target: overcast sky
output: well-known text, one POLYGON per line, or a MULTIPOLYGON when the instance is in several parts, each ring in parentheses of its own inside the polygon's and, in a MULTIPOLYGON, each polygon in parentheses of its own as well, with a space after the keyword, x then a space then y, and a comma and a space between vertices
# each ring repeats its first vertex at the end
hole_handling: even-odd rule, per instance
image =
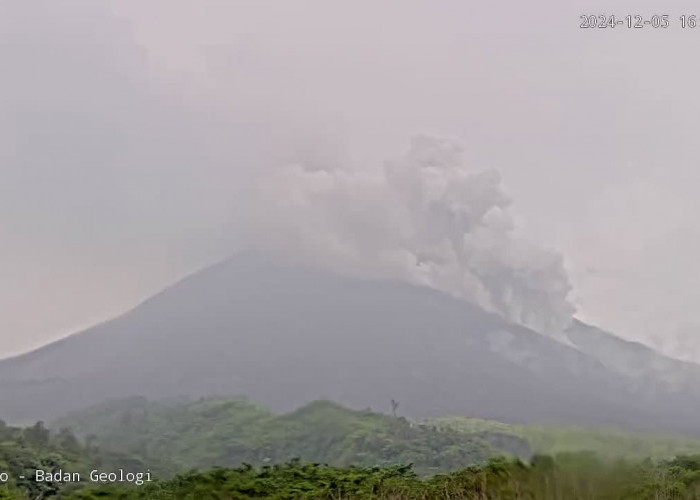
POLYGON ((697 55, 700 32, 680 29, 678 15, 693 14, 692 3, 615 2, 616 12, 588 1, 585 13, 669 14, 674 25, 666 30, 579 30, 580 4, 559 1, 498 3, 453 1, 397 2, 107 1, 0 2, 0 356, 13 355, 120 313, 170 282, 238 249, 239 198, 258 177, 290 162, 369 171, 382 168, 383 160, 402 152, 413 133, 426 132, 460 138, 473 169, 498 169, 512 199, 519 234, 563 254, 573 287, 571 297, 580 318, 679 355, 700 357, 700 208, 699 204, 700 64, 697 55))

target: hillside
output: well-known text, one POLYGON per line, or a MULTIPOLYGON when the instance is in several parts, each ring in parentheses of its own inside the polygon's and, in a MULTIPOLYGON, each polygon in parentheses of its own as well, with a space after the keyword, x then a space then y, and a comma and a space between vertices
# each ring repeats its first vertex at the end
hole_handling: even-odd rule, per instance
POLYGON ((278 415, 250 402, 226 400, 206 400, 188 403, 149 402, 143 399, 129 399, 101 405, 60 420, 54 426, 74 429, 80 436, 95 435, 101 448, 113 450, 152 463, 168 457, 171 473, 215 467, 232 467, 247 463, 258 465, 283 463, 293 459, 344 466, 349 465, 368 466, 412 463, 420 473, 447 471, 483 462, 493 456, 506 454, 529 458, 531 450, 523 439, 494 432, 465 433, 460 430, 438 431, 435 427, 413 424, 402 418, 396 418, 368 411, 354 411, 327 401, 317 401, 292 412, 278 415))
POLYGON ((533 453, 553 456, 564 453, 589 452, 605 459, 625 459, 640 460, 649 458, 656 459, 667 459, 680 455, 700 455, 700 439, 679 435, 642 432, 629 432, 619 428, 591 428, 571 426, 551 427, 507 424, 489 420, 461 417, 443 417, 426 420, 426 424, 444 430, 461 431, 467 433, 496 433, 517 437, 526 441, 533 453))
POLYGON ((615 428, 548 427, 507 424, 495 421, 462 417, 444 417, 415 422, 367 411, 355 411, 327 401, 317 401, 287 414, 277 414, 248 401, 216 399, 193 402, 157 402, 135 398, 101 404, 58 420, 51 427, 75 429, 79 436, 93 435, 101 448, 115 450, 151 463, 170 457, 169 472, 174 473, 192 468, 203 469, 216 466, 237 466, 244 462, 254 464, 282 463, 293 458, 337 465, 363 465, 413 463, 419 472, 449 471, 467 464, 481 462, 485 457, 504 454, 527 460, 534 454, 555 456, 564 453, 594 453, 601 458, 613 460, 669 459, 679 455, 700 455, 700 440, 685 436, 628 432, 615 428))
POLYGON ((327 401, 318 401, 281 416, 247 401, 207 400, 192 402, 154 402, 140 398, 104 403, 55 423, 79 427, 88 444, 83 444, 65 427, 51 433, 40 423, 22 429, 0 424, 0 470, 9 472, 11 481, 0 488, 0 498, 23 500, 41 498, 89 499, 106 498, 136 499, 211 498, 436 498, 574 498, 647 499, 663 498, 694 499, 700 494, 700 455, 670 456, 698 452, 698 441, 600 430, 531 428, 474 419, 445 418, 421 424, 368 411, 354 411, 327 401), (153 481, 137 487, 129 483, 94 483, 86 472, 91 469, 144 471, 153 469, 153 481), (33 470, 81 472, 81 483, 32 481, 33 470), (523 434, 538 450, 550 453, 531 456, 527 442, 515 436, 523 434), (663 444, 671 455, 663 459, 651 452, 663 444), (528 451, 525 463, 512 458, 512 452, 528 451), (599 450, 589 447, 610 440, 599 450), (607 454, 616 445, 621 454, 607 454), (597 456, 583 450, 603 451, 597 456), (194 466, 203 472, 186 472, 194 466), (495 448, 495 442, 510 446, 495 448))
POLYGON ((567 332, 568 340, 580 350, 594 357, 608 369, 626 378, 635 391, 644 397, 649 398, 668 393, 681 395, 697 393, 700 382, 700 365, 667 357, 645 345, 618 337, 611 333, 575 320, 567 332))
POLYGON ((395 282, 354 280, 253 255, 241 255, 188 277, 120 317, 20 357, 0 362, 0 416, 12 421, 48 419, 110 399, 138 396, 154 398, 225 396, 248 397, 276 411, 288 411, 317 399, 330 399, 355 409, 370 408, 388 410, 391 398, 399 402, 401 414, 415 418, 449 415, 466 415, 514 423, 556 423, 621 426, 631 428, 700 433, 700 381, 681 364, 667 358, 667 371, 683 373, 683 385, 645 384, 647 372, 640 374, 623 372, 590 349, 561 343, 522 327, 515 326, 479 308, 436 291, 395 282))
POLYGON ((5 499, 45 498, 52 497, 62 492, 70 491, 76 485, 59 481, 35 481, 35 470, 50 472, 62 470, 79 473, 85 478, 92 469, 113 470, 121 467, 127 471, 147 470, 147 466, 136 458, 102 449, 89 439, 86 445, 67 429, 61 428, 51 433, 42 422, 24 428, 9 426, 0 421, 0 473, 7 473, 7 482, 0 483, 0 498, 5 499))

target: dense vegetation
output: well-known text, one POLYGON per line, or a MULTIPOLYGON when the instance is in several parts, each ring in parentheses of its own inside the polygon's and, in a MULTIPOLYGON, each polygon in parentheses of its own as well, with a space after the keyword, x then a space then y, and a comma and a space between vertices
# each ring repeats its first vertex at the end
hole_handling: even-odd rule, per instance
POLYGON ((413 463, 418 474, 450 471, 480 462, 492 456, 507 454, 526 460, 534 453, 548 455, 589 450, 606 459, 667 459, 675 456, 700 454, 700 440, 684 436, 626 432, 618 429, 594 429, 571 427, 544 427, 511 425, 493 421, 460 417, 440 418, 417 423, 368 411, 353 411, 327 401, 318 401, 291 413, 278 415, 250 402, 238 400, 207 400, 183 403, 152 402, 140 397, 103 404, 61 420, 54 427, 70 427, 83 436, 94 435, 101 447, 139 458, 166 475, 194 468, 235 467, 244 462, 256 465, 285 462, 293 458, 339 466, 350 465, 368 466, 413 463), (172 464, 163 464, 163 457, 175 457, 172 464))
POLYGON ((680 458, 655 464, 650 461, 631 463, 621 461, 605 462, 586 454, 570 454, 552 458, 537 455, 529 466, 517 460, 495 459, 484 466, 467 468, 448 474, 421 479, 409 466, 335 468, 316 464, 292 463, 258 469, 246 466, 235 469, 215 469, 209 472, 184 474, 170 480, 130 489, 106 488, 82 490, 66 497, 77 500, 105 498, 152 500, 199 500, 250 499, 257 498, 280 499, 439 499, 509 500, 514 499, 575 500, 582 499, 621 500, 642 500, 693 499, 700 498, 700 456, 680 458))
POLYGON ((194 468, 235 467, 245 463, 256 465, 285 462, 295 458, 334 465, 375 466, 412 463, 420 474, 448 471, 483 462, 496 455, 510 454, 528 458, 530 454, 528 444, 518 437, 491 432, 466 433, 459 430, 440 430, 434 426, 419 424, 369 411, 354 411, 327 401, 317 401, 291 413, 278 415, 250 402, 235 400, 207 400, 178 404, 150 402, 139 398, 105 404, 62 420, 59 425, 68 426, 84 435, 95 435, 101 447, 139 458, 162 476, 194 468))
POLYGON ((138 470, 145 468, 144 464, 134 459, 101 449, 90 439, 83 445, 72 432, 65 428, 51 434, 41 421, 30 427, 22 428, 9 426, 0 420, 0 473, 8 474, 8 480, 5 484, 0 481, 0 498, 23 498, 27 495, 31 498, 42 498, 56 494, 63 489, 63 485, 51 481, 37 482, 33 480, 35 470, 55 471, 61 469, 73 471, 85 474, 93 468, 104 467, 108 469, 120 467, 130 470, 138 470))
POLYGON ((585 451, 592 452, 604 458, 617 459, 671 458, 680 455, 689 455, 700 454, 700 439, 687 436, 626 431, 615 428, 589 428, 570 426, 530 426, 506 424, 489 420, 461 417, 428 419, 427 423, 440 429, 459 430, 468 433, 498 433, 516 436, 526 440, 535 453, 549 455, 585 451))
POLYGON ((127 500, 234 499, 415 499, 567 499, 700 499, 700 454, 665 458, 635 458, 649 450, 664 455, 677 449, 693 449, 698 443, 681 438, 637 435, 611 431, 520 427, 474 419, 438 419, 422 424, 368 411, 353 411, 326 401, 318 401, 289 414, 277 415, 251 403, 238 400, 202 400, 195 402, 168 403, 131 399, 98 406, 62 420, 57 425, 70 424, 82 433, 77 438, 66 426, 51 432, 41 423, 23 429, 0 424, 0 472, 7 471, 11 479, 0 487, 0 497, 18 500, 57 497, 78 500, 108 498, 127 500), (90 483, 88 471, 95 468, 103 470, 153 470, 154 481, 142 485, 90 483), (81 472, 83 480, 80 484, 32 481, 34 470, 81 472), (528 450, 526 440, 550 449, 572 447, 599 449, 595 452, 539 454, 520 460, 514 452, 528 450), (611 446, 619 446, 622 458, 613 458, 611 446), (600 445, 607 438, 612 444, 600 445))

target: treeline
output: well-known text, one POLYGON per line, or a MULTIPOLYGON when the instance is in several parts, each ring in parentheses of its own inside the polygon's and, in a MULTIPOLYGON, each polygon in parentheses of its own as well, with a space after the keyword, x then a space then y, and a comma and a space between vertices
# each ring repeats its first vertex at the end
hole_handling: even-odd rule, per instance
POLYGON ((278 414, 247 400, 212 399, 186 402, 160 402, 137 398, 105 403, 68 416, 55 423, 54 428, 71 427, 83 438, 91 437, 103 448, 141 459, 161 478, 191 469, 205 470, 214 467, 236 467, 245 462, 257 466, 273 463, 283 463, 293 458, 339 466, 351 465, 368 466, 413 463, 418 474, 425 475, 446 472, 482 463, 494 456, 511 455, 526 461, 534 454, 549 455, 572 452, 591 451, 606 459, 626 458, 630 460, 665 459, 680 455, 700 454, 700 438, 633 432, 610 428, 544 427, 510 425, 493 421, 462 417, 436 418, 417 423, 367 410, 355 411, 329 401, 316 401, 290 413, 278 414))
POLYGON ((455 470, 465 466, 485 463, 491 456, 512 455, 527 459, 532 455, 526 440, 515 436, 486 432, 470 433, 418 423, 369 411, 355 411, 329 401, 316 401, 288 414, 276 414, 251 402, 236 400, 203 400, 189 403, 173 404, 135 399, 105 404, 61 420, 57 425, 69 426, 84 435, 95 435, 100 446, 145 461, 160 478, 192 469, 205 470, 214 467, 236 467, 244 463, 260 466, 270 463, 283 463, 294 458, 338 466, 352 465, 370 466, 412 463, 419 474, 426 475, 455 470))
MULTIPOLYGON (((93 435, 83 442, 65 428, 50 433, 41 422, 26 428, 11 427, 0 422, 0 471, 9 472, 10 480, 0 486, 0 498, 17 500, 59 498, 79 500, 99 499, 148 500, 210 499, 214 500, 275 499, 390 499, 559 500, 595 499, 610 500, 667 500, 700 499, 700 455, 689 455, 666 460, 610 460, 589 452, 559 454, 555 456, 535 455, 529 461, 500 457, 452 471, 429 475, 411 465, 363 465, 382 456, 413 456, 438 452, 427 443, 430 437, 440 437, 442 433, 433 429, 410 426, 400 419, 389 419, 393 426, 380 435, 378 455, 362 456, 360 463, 332 466, 294 459, 278 466, 276 460, 269 460, 270 465, 243 465, 233 468, 215 468, 178 474, 141 485, 96 485, 85 481, 79 484, 33 481, 34 470, 82 472, 85 478, 89 469, 115 470, 121 468, 137 471, 147 468, 143 461, 101 448, 93 435)), ((325 446, 338 453, 343 449, 335 441, 340 429, 333 427, 333 433, 326 434, 323 426, 345 414, 346 410, 328 403, 317 403, 288 419, 284 432, 296 437, 312 435, 305 430, 299 435, 299 421, 316 428, 321 441, 297 442, 298 450, 308 449, 316 453, 325 446)), ((385 421, 368 412, 358 412, 354 417, 376 432, 375 425, 385 421)), ((196 404, 208 416, 232 409, 209 402, 196 404)), ((451 459, 471 463, 473 455, 455 455, 451 459)))
POLYGON ((474 466, 447 474, 422 478, 409 466, 365 467, 332 467, 295 461, 282 465, 257 468, 247 465, 234 469, 216 469, 206 472, 180 475, 170 480, 128 489, 110 487, 78 491, 64 498, 78 500, 110 498, 126 500, 191 500, 298 499, 355 499, 398 500, 405 499, 444 500, 468 499, 481 500, 522 500, 526 499, 559 500, 667 500, 700 499, 700 456, 687 456, 657 463, 650 461, 634 462, 601 460, 590 454, 569 454, 556 457, 535 456, 529 465, 516 459, 495 458, 483 466, 474 466))

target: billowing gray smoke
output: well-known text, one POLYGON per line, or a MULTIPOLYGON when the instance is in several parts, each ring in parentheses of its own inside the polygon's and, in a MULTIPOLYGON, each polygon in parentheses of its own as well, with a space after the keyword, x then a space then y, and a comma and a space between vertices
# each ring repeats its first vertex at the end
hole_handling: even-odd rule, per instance
POLYGON ((379 174, 352 173, 337 170, 309 169, 302 165, 291 166, 262 179, 246 204, 246 233, 250 245, 340 272, 367 277, 398 278, 437 289, 478 304, 511 320, 555 337, 570 323, 574 310, 566 298, 570 288, 561 257, 514 237, 513 224, 508 212, 510 201, 502 190, 500 177, 497 171, 472 172, 464 165, 461 146, 455 141, 427 136, 413 138, 406 156, 387 163, 379 174))

